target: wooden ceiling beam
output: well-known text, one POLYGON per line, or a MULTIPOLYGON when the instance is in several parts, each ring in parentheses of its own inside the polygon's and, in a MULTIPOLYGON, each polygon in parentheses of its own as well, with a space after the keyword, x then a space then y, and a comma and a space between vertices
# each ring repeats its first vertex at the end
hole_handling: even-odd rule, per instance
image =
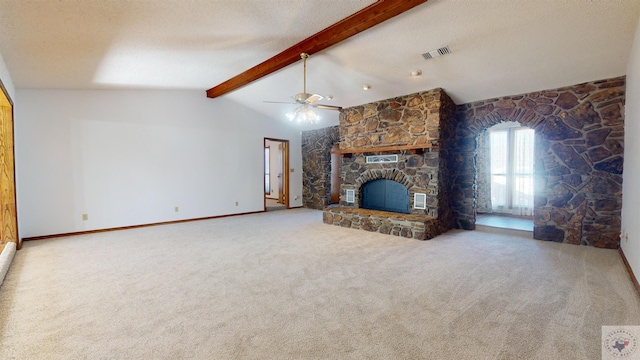
POLYGON ((374 26, 428 1, 429 0, 380 0, 375 3, 344 19, 309 37, 265 61, 230 79, 208 90, 207 97, 214 98, 226 94, 298 61, 302 52, 313 54, 325 49, 374 26))

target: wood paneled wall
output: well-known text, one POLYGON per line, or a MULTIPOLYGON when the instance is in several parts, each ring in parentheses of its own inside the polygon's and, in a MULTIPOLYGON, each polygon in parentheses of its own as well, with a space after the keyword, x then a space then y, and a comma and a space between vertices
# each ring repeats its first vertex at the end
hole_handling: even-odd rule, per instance
POLYGON ((9 242, 15 242, 19 244, 17 225, 16 196, 15 191, 13 124, 13 105, 4 91, 0 91, 0 251, 3 249, 5 244, 9 242))

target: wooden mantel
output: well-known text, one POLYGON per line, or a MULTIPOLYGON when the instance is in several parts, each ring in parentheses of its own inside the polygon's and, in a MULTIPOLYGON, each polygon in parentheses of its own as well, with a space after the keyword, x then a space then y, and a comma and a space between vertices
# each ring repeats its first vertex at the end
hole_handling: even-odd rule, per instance
POLYGON ((414 154, 423 153, 425 149, 438 148, 438 145, 430 144, 420 144, 416 145, 401 145, 378 147, 363 148, 353 149, 341 149, 330 152, 333 154, 338 154, 346 156, 350 156, 353 154, 357 154, 369 152, 391 152, 407 150, 414 154))

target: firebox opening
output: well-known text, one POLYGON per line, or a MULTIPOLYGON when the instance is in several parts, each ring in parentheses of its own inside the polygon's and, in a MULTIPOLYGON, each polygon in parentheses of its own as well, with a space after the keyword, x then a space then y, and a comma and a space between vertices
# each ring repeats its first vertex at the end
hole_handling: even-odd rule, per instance
POLYGON ((410 214, 409 207, 410 198, 408 189, 401 184, 392 180, 382 179, 377 179, 363 184, 361 190, 362 202, 361 207, 366 209, 377 210, 410 214))

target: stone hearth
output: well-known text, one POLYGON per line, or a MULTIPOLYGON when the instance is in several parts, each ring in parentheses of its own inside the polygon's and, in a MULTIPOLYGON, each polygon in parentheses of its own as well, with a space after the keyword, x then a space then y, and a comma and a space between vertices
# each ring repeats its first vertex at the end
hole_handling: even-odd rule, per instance
POLYGON ((325 209, 323 213, 323 223, 350 228, 351 228, 421 240, 427 240, 436 236, 440 233, 438 229, 438 222, 436 218, 425 215, 415 215, 365 209, 357 209, 339 206, 325 209))

